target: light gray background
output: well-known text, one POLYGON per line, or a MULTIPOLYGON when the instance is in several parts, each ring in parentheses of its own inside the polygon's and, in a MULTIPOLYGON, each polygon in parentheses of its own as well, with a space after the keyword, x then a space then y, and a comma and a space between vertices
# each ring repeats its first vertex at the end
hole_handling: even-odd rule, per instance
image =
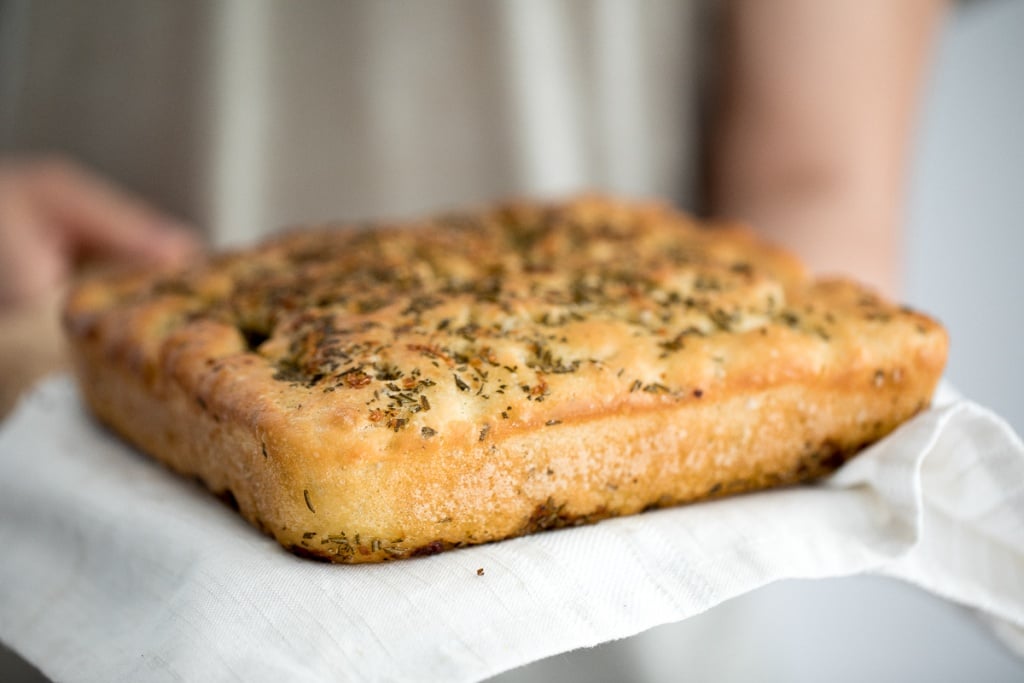
POLYGON ((961 6, 948 27, 923 113, 908 215, 908 301, 938 316, 950 329, 952 344, 948 376, 968 397, 992 408, 1009 420, 1019 434, 1024 432, 1024 2, 1018 0, 986 1, 961 6))
MULTIPOLYGON (((1019 433, 1024 432, 1024 0, 991 0, 959 6, 941 44, 920 127, 908 212, 908 302, 941 318, 953 340, 948 376, 966 395, 1003 415, 1019 433)), ((863 577, 815 582, 785 582, 742 597, 688 622, 657 628, 640 637, 526 667, 501 677, 505 682, 570 679, 596 681, 756 680, 821 681, 1023 681, 1024 664, 992 637, 985 625, 963 609, 891 580, 863 577)), ((0 680, 10 683, 42 680, 0 647, 0 680)))

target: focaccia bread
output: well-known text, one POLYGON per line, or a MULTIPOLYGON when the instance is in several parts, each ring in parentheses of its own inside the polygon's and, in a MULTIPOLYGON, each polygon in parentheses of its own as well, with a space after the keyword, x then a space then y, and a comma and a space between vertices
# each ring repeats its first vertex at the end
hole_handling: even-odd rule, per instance
POLYGON ((138 447, 236 505, 245 518, 300 555, 340 562, 371 562, 407 557, 745 491, 806 481, 825 474, 927 406, 945 363, 948 336, 933 319, 891 304, 852 282, 811 280, 793 257, 761 243, 742 226, 702 226, 664 206, 589 196, 558 203, 522 202, 415 222, 296 230, 249 250, 220 255, 184 271, 110 276, 82 284, 69 298, 65 318, 82 390, 95 415, 138 447))

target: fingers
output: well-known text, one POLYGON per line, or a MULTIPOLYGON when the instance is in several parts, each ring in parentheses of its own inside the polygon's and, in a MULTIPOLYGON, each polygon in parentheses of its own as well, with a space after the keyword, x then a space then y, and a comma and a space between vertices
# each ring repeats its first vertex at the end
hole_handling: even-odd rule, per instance
POLYGON ((199 250, 199 240, 185 226, 162 214, 135 197, 77 166, 64 160, 35 161, 27 171, 27 183, 34 202, 53 224, 59 226, 68 250, 76 255, 86 254, 97 257, 141 260, 158 264, 177 263, 199 250))
POLYGON ((199 241, 186 227, 157 211, 140 200, 70 162, 56 159, 0 163, 0 308, 29 306, 58 292, 71 276, 76 265, 88 260, 118 260, 159 266, 180 264, 199 250, 199 241))
POLYGON ((69 260, 59 236, 40 218, 23 193, 17 191, 8 179, 0 176, 0 309, 21 308, 42 300, 50 293, 57 291, 69 274, 69 260))

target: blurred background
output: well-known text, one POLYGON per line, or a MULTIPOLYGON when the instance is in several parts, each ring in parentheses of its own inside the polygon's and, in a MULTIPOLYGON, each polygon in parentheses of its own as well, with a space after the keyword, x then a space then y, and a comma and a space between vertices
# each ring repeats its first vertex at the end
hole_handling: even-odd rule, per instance
POLYGON ((1024 254, 1024 2, 1012 0, 959 4, 943 36, 922 112, 913 163, 907 217, 907 289, 909 301, 941 319, 951 331, 952 345, 947 377, 968 397, 995 410, 1012 424, 1019 435, 1024 431, 1024 401, 1018 388, 1024 384, 1024 254))
MULTIPOLYGON (((169 11, 170 3, 143 3, 98 33, 83 35, 79 28, 102 3, 38 2, 0 1, 0 63, 30 59, 32 70, 0 70, 0 152, 57 151, 78 158, 184 219, 216 228, 211 238, 221 244, 241 243, 284 223, 380 215, 382 205, 398 216, 520 191, 554 193, 596 185, 665 196, 685 206, 698 202, 685 188, 699 185, 697 156, 689 134, 702 114, 684 98, 672 99, 645 78, 644 69, 653 67, 694 91, 701 89, 702 41, 682 46, 658 26, 699 22, 700 3, 653 3, 648 26, 630 24, 637 16, 608 4, 589 41, 607 60, 538 48, 523 36, 558 32, 557 25, 501 8, 511 26, 496 61, 474 59, 482 36, 471 29, 492 7, 456 17, 444 11, 417 17, 428 50, 450 55, 459 72, 432 74, 412 50, 370 40, 383 27, 348 25, 332 44, 341 63, 357 63, 338 72, 350 90, 366 90, 367 101, 337 104, 368 131, 363 137, 339 136, 310 104, 323 84, 301 79, 302 63, 334 28, 297 18, 287 42, 261 43, 279 20, 272 3, 190 3, 169 11), (72 57, 108 59, 122 70, 100 84, 68 70, 69 57, 54 62, 39 45, 62 40, 72 57), (312 174, 340 178, 344 189, 327 196, 306 185, 275 183, 272 169, 303 167, 312 174), (356 67, 368 58, 406 83, 404 89, 378 94, 356 67), (502 99, 537 69, 548 71, 542 96, 513 106, 502 99), (406 103, 425 98, 449 114, 424 132, 406 103), (142 62, 113 58, 136 47, 134 40, 176 59, 142 62), (474 94, 458 86, 461 78, 502 84, 503 89, 474 94), (573 123, 589 102, 609 113, 581 128, 573 123), (271 93, 261 73, 285 68, 301 70, 277 75, 288 89, 271 93), (88 106, 96 87, 108 88, 115 109, 88 106), (511 139, 501 121, 510 115, 525 123, 511 139), (175 130, 190 144, 169 145, 155 136, 175 130), (482 175, 475 170, 497 159, 508 172, 482 175), (274 61, 275 49, 295 53, 288 67, 274 61), (648 130, 678 130, 678 137, 651 139, 648 130), (195 78, 215 50, 217 70, 195 78), (294 126, 288 137, 274 132, 283 116, 294 126), (174 38, 182 30, 200 37, 184 46, 174 38), (610 78, 625 83, 626 94, 606 90, 610 78), (430 158, 444 159, 443 174, 430 173, 430 158), (50 15, 42 25, 28 19, 41 8, 50 15), (457 134, 470 142, 455 148, 444 143, 457 134), (289 106, 248 107, 285 98, 289 106), (580 59, 594 67, 582 72, 569 67, 580 59), (263 137, 266 143, 254 149, 245 141, 263 137), (331 147, 331 163, 317 149, 331 147), (628 46, 642 56, 630 62, 628 46)), ((906 213, 905 300, 941 319, 951 331, 952 348, 947 378, 969 398, 990 408, 1024 431, 1024 225, 1024 1, 983 0, 955 5, 938 46, 914 142, 906 213)), ((640 637, 510 673, 506 680, 552 680, 586 674, 588 680, 765 680, 766 674, 787 680, 1024 680, 1024 666, 972 614, 907 586, 879 577, 782 583, 734 601, 684 624, 662 627, 640 637)), ((0 681, 37 680, 38 675, 9 652, 0 649, 0 681)))

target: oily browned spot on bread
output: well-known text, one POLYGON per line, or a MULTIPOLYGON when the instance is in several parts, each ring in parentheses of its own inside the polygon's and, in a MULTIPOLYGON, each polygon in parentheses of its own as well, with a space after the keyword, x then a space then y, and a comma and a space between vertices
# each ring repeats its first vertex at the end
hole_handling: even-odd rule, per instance
POLYGON ((438 554, 455 546, 451 542, 438 539, 412 550, 410 557, 424 557, 438 554))
POLYGON ((214 494, 215 496, 233 510, 237 512, 240 510, 238 502, 233 491, 229 488, 214 494))
POLYGON ((326 563, 330 563, 334 560, 331 555, 320 553, 313 549, 296 544, 291 544, 287 549, 294 554, 303 558, 326 563))
POLYGON ((559 504, 549 497, 544 503, 537 505, 527 521, 523 526, 520 533, 524 535, 538 532, 595 523, 613 516, 615 514, 601 508, 586 514, 567 513, 565 503, 559 504))

